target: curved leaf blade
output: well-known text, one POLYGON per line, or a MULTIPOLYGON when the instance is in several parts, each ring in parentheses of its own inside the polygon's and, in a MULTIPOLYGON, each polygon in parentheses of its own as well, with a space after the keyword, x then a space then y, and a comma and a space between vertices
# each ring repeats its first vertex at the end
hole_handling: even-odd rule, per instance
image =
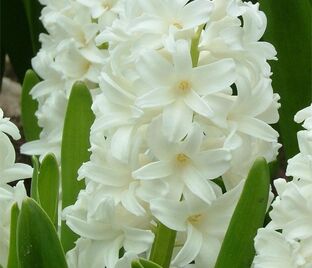
MULTIPOLYGON (((90 146, 89 138, 91 126, 94 120, 94 115, 91 109, 92 101, 91 95, 87 87, 81 82, 76 82, 73 87, 70 95, 64 125, 61 154, 61 166, 62 188, 62 207, 64 208, 76 202, 79 191, 85 187, 84 181, 77 181, 78 171, 83 162, 89 161, 90 153, 88 150, 90 146)), ((65 252, 74 247, 74 241, 79 237, 71 231, 64 222, 62 222, 61 229, 61 239, 65 252)))
POLYGON ((33 156, 32 159, 33 171, 31 183, 31 197, 36 201, 39 203, 40 201, 39 202, 38 184, 39 167, 40 165, 38 159, 36 156, 33 156))
POLYGON ((19 268, 67 268, 64 252, 54 227, 48 216, 33 199, 28 198, 23 201, 17 224, 17 244, 19 263, 19 268))
POLYGON ((29 28, 30 36, 32 43, 32 48, 34 53, 38 52, 41 46, 39 40, 39 34, 43 32, 44 32, 44 28, 39 18, 41 14, 41 11, 42 7, 39 1, 37 0, 23 0, 25 10, 27 18, 29 28))
POLYGON ((58 212, 59 190, 59 169, 57 161, 53 154, 49 154, 45 156, 42 162, 38 178, 38 189, 40 204, 51 220, 57 229, 58 216, 58 212))
POLYGON ((23 131, 26 139, 28 141, 39 139, 39 135, 42 129, 38 126, 38 120, 34 113, 38 110, 38 105, 37 101, 32 99, 31 95, 29 94, 32 88, 40 81, 36 74, 31 70, 27 70, 23 83, 22 87, 21 106, 21 119, 23 127, 23 131))
POLYGON ((281 102, 279 126, 282 142, 286 157, 286 159, 289 159, 299 152, 297 141, 297 133, 301 127, 293 121, 294 116, 297 112, 311 103, 312 99, 312 63, 311 58, 312 54, 311 43, 311 13, 311 3, 307 0, 293 1, 295 0, 276 0, 272 1, 266 0, 260 0, 260 8, 266 13, 268 20, 267 29, 263 39, 273 44, 277 51, 278 62, 271 62, 273 74, 272 84, 275 91, 281 95, 281 102))
POLYGON ((27 69, 31 68, 31 59, 34 55, 32 48, 29 28, 26 15, 22 1, 18 0, 1 0, 1 23, 3 26, 4 31, 1 35, 1 41, 5 42, 4 46, 12 64, 15 72, 18 78, 19 82, 22 82, 27 69))
POLYGON ((258 228, 262 227, 264 222, 268 199, 270 186, 270 175, 268 166, 264 158, 259 158, 254 163, 249 173, 242 192, 241 196, 235 209, 227 231, 216 262, 215 268, 250 268, 255 252, 253 244, 258 228))
POLYGON ((8 259, 7 268, 15 268, 19 267, 18 265, 17 246, 17 236, 16 238, 17 230, 17 222, 19 214, 19 209, 17 203, 16 203, 12 206, 11 210, 11 214, 10 231, 10 235, 9 254, 8 259))

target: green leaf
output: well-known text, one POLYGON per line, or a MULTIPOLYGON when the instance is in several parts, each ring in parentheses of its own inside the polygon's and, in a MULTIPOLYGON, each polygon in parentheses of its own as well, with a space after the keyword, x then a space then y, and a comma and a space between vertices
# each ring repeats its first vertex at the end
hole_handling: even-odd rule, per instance
POLYGON ((43 32, 44 32, 44 28, 39 18, 41 14, 41 12, 42 6, 38 0, 23 0, 25 10, 27 18, 32 44, 32 48, 34 53, 38 52, 41 46, 39 40, 39 34, 43 32))
POLYGON ((152 248, 150 256, 150 260, 153 262, 158 264, 165 268, 169 268, 170 264, 176 236, 176 231, 170 229, 160 222, 158 222, 156 230, 155 237, 152 248))
POLYGON ((253 244, 257 229, 263 226, 268 200, 270 184, 269 168, 264 158, 259 158, 254 163, 249 173, 240 198, 232 217, 227 231, 216 263, 215 268, 250 268, 255 252, 253 244))
POLYGON ((38 185, 39 166, 39 164, 38 157, 34 156, 32 158, 33 171, 31 183, 31 196, 35 201, 40 202, 39 200, 38 185))
POLYGON ((294 116, 296 112, 310 104, 312 99, 312 86, 311 77, 312 70, 311 51, 311 3, 307 0, 260 0, 260 9, 266 13, 268 20, 267 29, 263 39, 273 44, 277 51, 278 61, 271 62, 273 74, 272 83, 274 90, 280 94, 281 98, 281 102, 279 127, 283 146, 287 160, 299 152, 298 150, 296 133, 301 127, 293 121, 294 116))
POLYGON ((27 19, 22 1, 20 0, 1 0, 1 26, 3 26, 3 32, 1 32, 1 41, 6 49, 6 52, 9 56, 11 62, 13 66, 15 72, 18 78, 19 82, 23 82, 24 75, 27 69, 31 68, 31 59, 35 54, 33 53, 31 41, 29 27, 28 29, 27 19))
MULTIPOLYGON (((62 142, 61 157, 62 193, 62 207, 64 208, 76 202, 79 191, 85 187, 84 181, 77 181, 78 171, 83 162, 89 161, 90 154, 88 150, 90 146, 89 137, 91 126, 94 120, 94 115, 91 109, 92 101, 91 95, 87 87, 81 82, 76 82, 72 89, 69 100, 65 118, 62 142)), ((62 222, 61 231, 61 238, 65 252, 74 247, 74 241, 79 237, 71 231, 64 222, 62 222)))
POLYGON ((21 268, 66 268, 67 266, 63 249, 59 240, 55 229, 48 216, 33 199, 28 198, 23 201, 17 225, 17 243, 19 263, 21 268))
POLYGON ((144 268, 144 267, 140 262, 139 260, 134 260, 133 262, 132 260, 131 267, 132 268, 144 268))
POLYGON ((42 162, 38 178, 38 189, 40 204, 50 218, 56 228, 57 228, 58 214, 59 189, 59 169, 57 161, 53 154, 49 154, 45 156, 42 162))
POLYGON ((140 258, 140 259, 132 261, 131 268, 163 268, 163 267, 151 261, 144 259, 140 258))
POLYGON ((41 131, 40 127, 38 125, 38 120, 34 113, 38 110, 38 105, 37 101, 32 99, 31 95, 29 93, 34 86, 40 81, 36 74, 31 70, 27 70, 23 83, 22 89, 21 104, 21 119, 23 127, 23 131, 26 139, 28 141, 39 139, 39 135, 41 131))
POLYGON ((10 237, 9 252, 7 268, 17 268, 18 266, 17 246, 17 236, 16 238, 17 230, 17 222, 19 214, 19 209, 17 203, 14 203, 11 209, 10 234, 10 237))

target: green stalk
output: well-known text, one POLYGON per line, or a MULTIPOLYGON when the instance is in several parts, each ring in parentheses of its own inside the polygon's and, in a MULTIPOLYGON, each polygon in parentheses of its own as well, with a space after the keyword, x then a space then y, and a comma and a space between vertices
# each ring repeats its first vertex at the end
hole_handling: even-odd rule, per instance
POLYGON ((191 43, 191 47, 190 54, 191 52, 192 63, 193 67, 196 67, 198 65, 199 55, 199 51, 198 47, 201 34, 201 33, 203 29, 205 24, 203 24, 199 26, 194 37, 192 39, 191 43))
POLYGON ((163 224, 159 222, 158 222, 156 230, 155 237, 150 256, 150 260, 160 265, 164 268, 169 268, 175 242, 176 235, 176 231, 171 229, 167 227, 163 224))

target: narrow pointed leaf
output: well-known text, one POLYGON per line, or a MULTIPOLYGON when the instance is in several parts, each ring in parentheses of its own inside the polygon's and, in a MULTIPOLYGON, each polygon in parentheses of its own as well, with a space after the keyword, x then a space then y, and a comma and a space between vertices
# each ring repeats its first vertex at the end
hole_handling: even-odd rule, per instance
POLYGON ((165 268, 169 268, 170 264, 173 250, 175 242, 176 235, 176 231, 170 229, 163 224, 159 222, 158 222, 156 230, 155 237, 152 248, 150 256, 150 260, 153 262, 158 264, 165 268))
POLYGON ((17 222, 19 213, 19 209, 17 203, 16 203, 12 206, 11 211, 10 231, 10 237, 9 252, 7 268, 17 268, 18 266, 17 246, 17 240, 16 236, 17 232, 17 222))
POLYGON ((20 268, 66 268, 67 266, 63 249, 59 240, 55 229, 47 214, 46 214, 34 200, 28 198, 23 201, 17 224, 17 241, 18 255, 20 268))
POLYGON ((9 56, 12 65, 16 75, 17 75, 19 82, 22 82, 26 71, 31 67, 31 59, 35 54, 33 53, 30 35, 30 33, 24 8, 22 1, 18 0, 1 0, 1 26, 3 26, 3 32, 1 32, 1 42, 3 42, 6 49, 6 52, 9 56))
POLYGON ((58 212, 59 188, 59 169, 57 161, 53 154, 48 154, 43 160, 41 165, 39 174, 38 179, 38 190, 40 202, 41 207, 42 207, 50 218, 56 228, 57 228, 58 212))
POLYGON ((262 227, 264 222, 270 187, 269 188, 270 182, 269 169, 265 159, 259 158, 254 163, 250 171, 246 181, 240 198, 232 217, 227 231, 216 263, 215 268, 250 268, 255 252, 253 242, 258 228, 262 227))
POLYGON ((31 183, 31 196, 35 201, 39 202, 38 185, 38 180, 39 166, 39 162, 37 157, 35 156, 32 157, 33 173, 31 183))
MULTIPOLYGON (((88 150, 90 146, 89 137, 91 126, 94 120, 94 115, 91 109, 92 101, 91 95, 87 87, 82 82, 78 82, 74 84, 71 92, 67 109, 64 126, 61 153, 61 166, 62 188, 62 207, 64 208, 72 204, 76 201, 79 191, 85 187, 84 181, 77 181, 78 171, 83 162, 89 161, 90 154, 88 150)), ((77 235, 70 230, 64 222, 62 222, 61 231, 61 238, 65 252, 74 247, 74 242, 77 238, 77 235)))
POLYGON ((38 125, 38 120, 34 113, 38 110, 38 105, 37 101, 32 99, 31 95, 29 94, 32 88, 40 81, 36 74, 31 70, 27 70, 23 83, 22 89, 21 106, 21 119, 23 127, 23 131, 26 139, 28 141, 39 139, 39 135, 41 131, 40 127, 38 125))
POLYGON ((278 61, 272 61, 271 63, 273 74, 272 81, 273 89, 281 95, 281 107, 279 111, 280 115, 279 126, 283 146, 287 160, 299 152, 296 133, 301 127, 293 121, 295 113, 310 104, 312 99, 312 63, 311 58, 312 54, 311 43, 311 16, 312 12, 310 0, 302 0, 298 1, 292 0, 260 0, 260 8, 266 13, 268 20, 267 29, 263 39, 273 44, 277 51, 278 61))
POLYGON ((39 40, 39 34, 45 31, 42 24, 39 18, 41 14, 41 11, 42 7, 39 1, 37 0, 23 0, 24 8, 25 10, 29 28, 30 36, 32 43, 32 47, 34 54, 37 53, 41 46, 39 40))

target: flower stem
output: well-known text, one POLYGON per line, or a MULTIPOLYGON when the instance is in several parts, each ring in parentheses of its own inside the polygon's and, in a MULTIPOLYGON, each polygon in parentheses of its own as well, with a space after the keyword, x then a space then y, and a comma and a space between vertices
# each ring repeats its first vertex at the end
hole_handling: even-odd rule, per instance
POLYGON ((192 63, 193 67, 196 67, 198 64, 199 56, 199 52, 198 47, 201 34, 201 33, 203 29, 205 24, 203 24, 199 26, 196 32, 194 37, 192 39, 191 43, 191 47, 190 54, 191 52, 192 63))
POLYGON ((163 224, 159 222, 158 222, 156 230, 155 237, 150 256, 150 260, 160 265, 164 268, 169 268, 171 260, 173 249, 175 244, 176 232, 175 230, 172 230, 163 224))

